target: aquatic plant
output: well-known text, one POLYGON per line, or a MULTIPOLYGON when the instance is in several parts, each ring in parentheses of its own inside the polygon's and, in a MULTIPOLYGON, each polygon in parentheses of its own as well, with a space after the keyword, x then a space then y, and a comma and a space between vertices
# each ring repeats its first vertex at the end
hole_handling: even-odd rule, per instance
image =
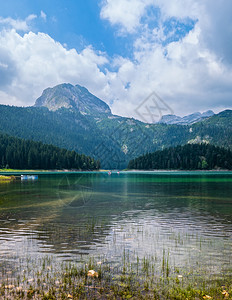
POLYGON ((22 271, 16 278, 12 273, 10 279, 3 271, 1 275, 0 294, 1 299, 40 299, 44 300, 61 299, 203 299, 232 299, 232 274, 221 274, 220 278, 205 276, 200 276, 193 272, 181 275, 179 269, 175 268, 167 272, 168 262, 168 255, 164 251, 161 266, 164 271, 163 275, 159 276, 154 272, 157 262, 152 258, 145 257, 141 260, 137 260, 136 263, 131 262, 126 253, 122 260, 125 262, 116 268, 106 261, 96 262, 93 258, 79 266, 73 263, 62 263, 58 264, 53 261, 51 257, 48 257, 35 261, 28 260, 28 268, 22 271), (29 266, 33 266, 36 268, 29 268, 29 266))

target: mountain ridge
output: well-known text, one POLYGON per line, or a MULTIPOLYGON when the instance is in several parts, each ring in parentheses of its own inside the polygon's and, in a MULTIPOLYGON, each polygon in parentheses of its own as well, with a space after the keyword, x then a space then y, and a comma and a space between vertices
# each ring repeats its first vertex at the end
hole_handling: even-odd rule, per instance
POLYGON ((216 114, 211 110, 209 110, 203 113, 197 112, 182 117, 174 115, 166 115, 162 116, 162 117, 158 123, 165 124, 169 124, 169 125, 173 124, 182 125, 190 125, 203 120, 204 119, 211 117, 216 114))
MULTIPOLYGON (((35 102, 34 107, 47 107, 51 111, 55 111, 59 109, 64 108, 73 110, 78 111, 83 115, 93 115, 98 116, 102 114, 107 114, 112 116, 110 117, 120 117, 113 115, 109 106, 105 102, 89 92, 86 88, 77 84, 73 85, 69 83, 64 83, 45 89, 42 94, 35 102)), ((209 110, 203 113, 197 112, 182 117, 175 115, 163 115, 161 119, 156 123, 165 124, 190 125, 210 117, 214 115, 213 110, 209 110)))
MULTIPOLYGON (((77 103, 69 103, 70 97, 68 97, 67 90, 64 91, 65 98, 58 99, 58 106, 48 108, 49 104, 54 104, 44 99, 38 98, 35 106, 29 107, 19 107, 0 105, 0 132, 24 139, 29 139, 76 151, 90 156, 101 161, 101 167, 109 169, 118 169, 125 168, 130 160, 140 155, 169 147, 191 143, 207 143, 232 149, 232 110, 227 110, 193 124, 189 125, 150 124, 131 118, 116 116, 112 114, 107 104, 93 95, 91 97, 87 89, 83 88, 80 92, 82 96, 76 99, 77 103), (85 92, 89 99, 84 103, 84 107, 79 108, 85 100, 85 92), (70 104, 70 108, 62 106, 63 100, 65 104, 70 104), (88 102, 92 99, 95 101, 93 106, 88 102), (99 109, 95 108, 98 104, 102 107, 99 109)), ((74 89, 75 94, 79 88, 71 85, 60 85, 59 88, 74 89)), ((49 93, 56 91, 49 88, 49 93)), ((59 89, 56 97, 60 93, 59 89)))

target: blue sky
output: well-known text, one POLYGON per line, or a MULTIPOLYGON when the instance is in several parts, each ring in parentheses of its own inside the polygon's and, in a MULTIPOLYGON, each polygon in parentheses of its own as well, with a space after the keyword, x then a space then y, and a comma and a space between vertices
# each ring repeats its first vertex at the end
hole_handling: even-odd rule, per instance
POLYGON ((180 115, 210 109, 217 111, 231 107, 232 85, 232 43, 232 31, 231 22, 232 4, 225 0, 219 0, 213 4, 210 0, 175 0, 171 2, 167 0, 88 0, 84 1, 72 0, 20 0, 8 0, 0 3, 0 78, 0 103, 26 106, 32 105, 45 88, 64 82, 84 85, 93 93, 111 105, 113 112, 118 114, 136 117, 136 108, 154 91, 171 107, 173 112, 180 115))
POLYGON ((111 56, 116 54, 119 55, 130 56, 130 46, 131 38, 122 37, 116 34, 114 28, 112 28, 108 22, 100 18, 100 13, 101 7, 99 2, 91 0, 80 1, 74 0, 63 1, 51 0, 47 1, 41 0, 35 0, 31 1, 25 0, 20 1, 10 0, 0 5, 1 9, 1 16, 5 18, 10 17, 17 19, 26 19, 28 15, 33 14, 39 16, 43 11, 46 15, 46 22, 42 19, 37 19, 32 25, 33 31, 36 32, 41 31, 48 34, 57 41, 63 44, 67 44, 68 48, 74 48, 80 51, 87 46, 91 44, 95 48, 104 52, 111 56))
MULTIPOLYGON (((68 48, 74 48, 78 51, 83 50, 86 46, 91 45, 96 49, 107 53, 108 56, 120 55, 124 57, 132 57, 133 53, 132 51, 133 41, 142 31, 138 31, 129 35, 121 34, 117 34, 117 25, 112 27, 108 21, 100 18, 101 6, 101 2, 92 0, 78 1, 74 0, 62 1, 49 0, 51 1, 37 0, 32 1, 26 0, 18 1, 10 0, 1 5, 1 16, 4 18, 10 17, 16 19, 26 19, 29 15, 34 14, 38 16, 44 13, 46 16, 46 22, 42 17, 35 20, 31 25, 34 32, 42 32, 46 33, 56 40, 63 44, 66 44, 68 48)), ((177 41, 186 35, 189 31, 193 29, 195 20, 187 19, 180 21, 175 18, 170 18, 164 22, 164 30, 166 35, 171 32, 176 32, 163 43, 168 43, 172 41, 177 41)), ((144 23, 151 29, 156 26, 159 26, 158 23, 160 16, 160 9, 157 7, 147 7, 147 14, 140 20, 144 23)))

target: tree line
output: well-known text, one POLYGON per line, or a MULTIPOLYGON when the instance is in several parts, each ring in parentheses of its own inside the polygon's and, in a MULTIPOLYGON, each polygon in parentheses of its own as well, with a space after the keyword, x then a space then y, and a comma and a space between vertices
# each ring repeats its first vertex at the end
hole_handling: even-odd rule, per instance
POLYGON ((151 153, 146 154, 139 157, 131 160, 128 165, 128 169, 141 169, 145 170, 158 169, 167 169, 190 170, 198 170, 225 169, 232 170, 232 153, 230 150, 220 147, 208 144, 188 144, 183 146, 172 147, 162 150, 151 153))
POLYGON ((0 134, 0 164, 1 168, 24 169, 42 169, 46 170, 55 169, 66 169, 89 170, 98 170, 100 167, 100 162, 95 160, 88 156, 64 149, 55 146, 18 138, 12 137, 4 134, 0 134))
POLYGON ((145 153, 149 153, 169 147, 173 147, 186 144, 198 136, 200 141, 204 140, 214 145, 232 149, 232 111, 225 111, 208 119, 190 126, 159 124, 147 124, 134 120, 121 117, 108 118, 105 114, 96 116, 96 118, 92 115, 83 115, 77 111, 73 111, 63 108, 56 111, 50 111, 45 107, 13 107, 0 105, 0 132, 16 137, 28 140, 39 141, 46 144, 51 144, 61 148, 75 151, 101 160, 101 167, 106 169, 115 167, 116 169, 120 163, 120 168, 125 168, 130 160, 145 153), (127 146, 127 152, 123 151, 123 146, 127 146))

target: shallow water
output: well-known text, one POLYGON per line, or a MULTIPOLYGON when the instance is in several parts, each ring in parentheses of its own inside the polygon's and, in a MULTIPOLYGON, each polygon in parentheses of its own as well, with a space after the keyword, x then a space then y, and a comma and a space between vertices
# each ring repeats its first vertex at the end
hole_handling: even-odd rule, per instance
POLYGON ((4 274, 13 269, 21 271, 29 260, 52 256, 56 262, 65 261, 81 262, 91 257, 105 259, 116 266, 122 263, 122 257, 126 255, 132 262, 139 258, 148 257, 157 262, 157 275, 161 270, 161 263, 163 258, 168 259, 170 267, 177 268, 184 272, 195 270, 199 273, 204 272, 212 274, 231 273, 232 251, 232 173, 192 172, 126 173, 128 172, 114 173, 110 176, 106 173, 85 173, 71 174, 39 174, 39 181, 19 181, 0 184, 0 268, 4 274))

